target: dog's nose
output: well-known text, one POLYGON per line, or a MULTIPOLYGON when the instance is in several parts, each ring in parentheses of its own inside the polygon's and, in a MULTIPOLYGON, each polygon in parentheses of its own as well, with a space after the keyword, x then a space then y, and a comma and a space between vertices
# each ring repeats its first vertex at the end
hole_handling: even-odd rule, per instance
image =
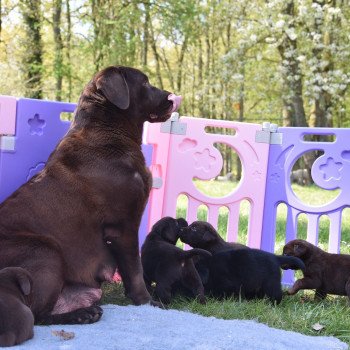
POLYGON ((181 103, 182 99, 182 96, 178 96, 174 94, 170 94, 168 97, 168 100, 171 101, 172 101, 173 105, 171 112, 171 113, 176 111, 179 107, 181 103))

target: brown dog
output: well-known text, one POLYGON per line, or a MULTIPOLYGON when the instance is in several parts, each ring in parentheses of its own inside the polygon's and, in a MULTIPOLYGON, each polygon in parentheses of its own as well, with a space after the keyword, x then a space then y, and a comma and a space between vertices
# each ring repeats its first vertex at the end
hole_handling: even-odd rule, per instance
POLYGON ((175 219, 170 217, 166 217, 161 219, 153 226, 144 243, 141 250, 141 256, 144 272, 144 278, 147 286, 150 290, 152 281, 156 283, 155 292, 159 299, 166 304, 170 303, 172 294, 175 289, 188 292, 186 295, 190 294, 198 299, 200 303, 205 303, 204 288, 199 275, 194 265, 192 258, 200 255, 207 257, 211 256, 210 252, 200 249, 194 249, 185 251, 175 246, 178 240, 181 229, 187 226, 187 222, 183 219, 175 219))
POLYGON ((32 280, 30 274, 25 270, 19 267, 9 267, 0 270, 0 347, 11 346, 22 343, 24 341, 33 337, 34 317, 29 307, 32 288, 32 280))
POLYGON ((144 282, 138 246, 138 228, 151 186, 151 175, 145 165, 145 160, 141 150, 143 122, 164 122, 179 105, 181 98, 150 85, 147 76, 138 70, 125 67, 109 67, 96 74, 84 89, 79 101, 71 128, 50 156, 44 169, 16 191, 0 205, 0 268, 15 266, 25 267, 33 278, 33 302, 31 308, 36 321, 44 324, 61 323, 82 323, 95 322, 101 317, 102 309, 94 305, 101 297, 101 282, 111 281, 117 266, 123 280, 126 293, 135 304, 149 303, 151 299, 144 282), (113 250, 108 246, 113 241, 113 250))
POLYGON ((211 224, 207 222, 201 221, 195 221, 180 232, 180 237, 181 241, 185 243, 190 245, 191 247, 204 249, 214 254, 227 250, 238 249, 249 249, 249 247, 239 243, 227 242, 222 238, 211 224))
POLYGON ((316 289, 315 298, 325 298, 327 294, 346 295, 350 298, 350 255, 340 254, 333 254, 325 252, 312 244, 304 240, 298 239, 289 242, 284 246, 283 251, 284 255, 299 257, 305 263, 305 269, 303 272, 304 278, 297 280, 288 292, 288 293, 292 295, 303 289, 316 289))

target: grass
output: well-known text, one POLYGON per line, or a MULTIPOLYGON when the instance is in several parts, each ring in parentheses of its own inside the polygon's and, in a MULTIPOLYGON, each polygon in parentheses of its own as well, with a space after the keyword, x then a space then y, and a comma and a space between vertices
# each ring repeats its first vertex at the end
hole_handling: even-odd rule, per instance
MULTIPOLYGON (((274 306, 266 300, 247 301, 241 300, 228 300, 220 301, 209 298, 206 305, 201 305, 195 300, 186 300, 179 297, 174 299, 169 308, 188 311, 207 316, 211 316, 224 319, 244 319, 255 320, 276 328, 294 331, 309 335, 335 336, 350 345, 350 322, 348 301, 346 297, 328 296, 326 300, 316 302, 313 298, 313 291, 303 291, 294 296, 285 296, 280 305, 274 306), (319 323, 324 327, 318 331, 313 329, 313 325, 319 323)), ((315 186, 303 187, 293 184, 293 190, 302 201, 314 205, 321 205, 331 201, 338 193, 322 190, 315 186)), ((230 182, 205 182, 199 181, 195 184, 199 190, 211 196, 221 197, 231 192, 235 185, 230 182)), ((103 286, 104 294, 102 303, 112 303, 120 305, 129 305, 131 301, 124 297, 122 284, 107 284, 103 286)), ((280 253, 285 241, 285 234, 286 206, 280 205, 277 212, 276 239, 275 252, 280 253)), ((341 253, 350 253, 350 209, 344 209, 342 219, 342 232, 341 253)), ((241 204, 238 241, 242 243, 246 243, 249 213, 249 203, 245 201, 241 204)), ((320 221, 319 246, 324 249, 328 247, 329 221, 326 217, 322 217, 320 221)), ((306 239, 307 218, 304 214, 298 217, 298 238, 306 239)), ((222 210, 219 217, 218 230, 222 236, 225 236, 227 223, 227 210, 222 210)), ((185 196, 179 198, 177 216, 185 217, 187 204, 185 196)), ((199 219, 206 220, 206 209, 202 207, 198 213, 199 219)))

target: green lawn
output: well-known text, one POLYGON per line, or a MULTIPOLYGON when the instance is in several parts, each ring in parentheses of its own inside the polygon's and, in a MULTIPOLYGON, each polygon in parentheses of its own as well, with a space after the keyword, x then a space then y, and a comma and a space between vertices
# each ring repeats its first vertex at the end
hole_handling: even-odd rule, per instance
MULTIPOLYGON (((313 291, 304 291, 292 297, 286 295, 279 306, 273 306, 265 300, 249 301, 240 301, 232 300, 220 301, 213 299, 209 299, 206 305, 201 305, 194 300, 190 301, 178 298, 173 301, 169 308, 189 311, 208 316, 226 319, 253 319, 276 328, 295 331, 310 335, 332 335, 337 337, 350 345, 350 326, 349 307, 347 298, 343 297, 329 296, 325 301, 313 301, 313 291), (325 327, 318 331, 314 330, 312 326, 317 323, 325 327)), ((293 190, 304 202, 316 205, 324 204, 332 200, 338 193, 325 191, 314 186, 304 187, 293 185, 293 190)), ((231 182, 202 182, 198 181, 196 185, 201 191, 210 195, 220 197, 231 192, 235 185, 231 182)), ((103 303, 115 303, 121 305, 125 305, 131 302, 123 296, 122 284, 104 285, 104 292, 103 303)), ((285 228, 286 208, 282 204, 278 209, 275 252, 280 253, 285 241, 285 228)), ((341 252, 350 254, 350 209, 346 209, 343 213, 341 252)), ((245 202, 241 205, 239 227, 239 241, 245 243, 246 239, 249 213, 249 203, 245 202)), ((321 248, 326 249, 328 244, 328 237, 329 223, 327 218, 322 217, 320 223, 320 232, 319 239, 321 248)), ((305 215, 300 215, 298 222, 298 238, 306 238, 307 219, 305 215)), ((219 218, 219 231, 223 236, 226 231, 227 217, 227 211, 222 211, 219 218)), ((177 216, 185 217, 186 209, 186 198, 182 197, 178 202, 177 216)), ((201 209, 198 214, 199 219, 203 220, 206 216, 206 209, 201 209)))

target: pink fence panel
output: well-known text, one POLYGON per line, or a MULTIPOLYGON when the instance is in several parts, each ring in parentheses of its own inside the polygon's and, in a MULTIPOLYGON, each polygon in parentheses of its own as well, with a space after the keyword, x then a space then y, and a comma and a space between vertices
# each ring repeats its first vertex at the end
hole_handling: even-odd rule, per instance
POLYGON ((16 119, 16 111, 17 101, 15 97, 7 96, 0 96, 0 135, 15 135, 16 119))
POLYGON ((162 216, 162 212, 164 197, 165 184, 167 172, 168 153, 169 151, 170 133, 162 133, 161 130, 162 125, 158 123, 154 124, 148 124, 145 129, 144 134, 146 143, 153 145, 152 159, 150 168, 153 178, 153 186, 149 198, 149 217, 148 232, 149 232, 154 223, 158 221, 162 216))
POLYGON ((157 218, 176 215, 176 206, 179 195, 183 194, 188 197, 187 221, 191 222, 197 219, 197 211, 199 206, 203 204, 208 207, 208 222, 217 227, 220 207, 226 207, 229 211, 227 237, 228 241, 236 241, 238 233, 239 207, 242 200, 249 200, 251 207, 248 228, 248 246, 260 248, 266 175, 268 159, 269 143, 255 143, 256 132, 261 131, 261 125, 198 118, 182 117, 179 122, 186 131, 182 133, 171 133, 169 151, 162 209, 157 218), (221 153, 214 145, 216 143, 223 143, 233 148, 242 161, 243 174, 239 184, 231 193, 221 198, 211 197, 200 192, 194 184, 193 179, 208 180, 212 179, 219 175, 223 165, 223 159, 221 153), (206 127, 234 129, 235 135, 216 134, 207 132, 206 127))

